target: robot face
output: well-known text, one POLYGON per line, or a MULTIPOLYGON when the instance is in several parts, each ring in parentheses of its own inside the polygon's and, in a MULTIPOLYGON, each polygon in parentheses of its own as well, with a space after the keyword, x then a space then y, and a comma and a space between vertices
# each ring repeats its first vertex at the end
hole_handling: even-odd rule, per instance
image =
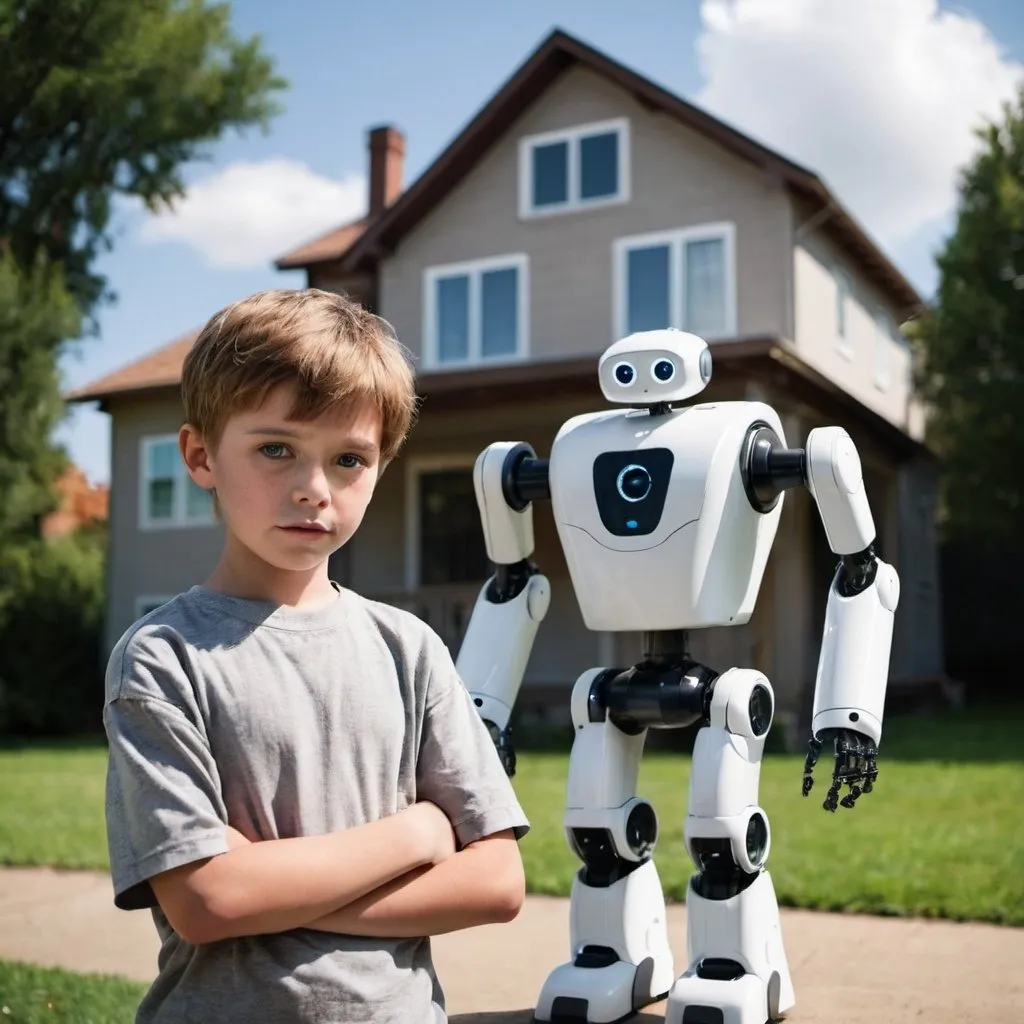
POLYGON ((610 402, 639 406, 680 402, 697 394, 705 388, 711 377, 712 366, 711 353, 706 341, 694 335, 672 329, 633 333, 609 347, 599 361, 599 378, 603 394, 610 402))
POLYGON ((667 448, 603 452, 595 459, 593 469, 594 492, 599 515, 606 530, 616 536, 639 536, 649 534, 658 526, 663 513, 674 461, 673 452, 667 448))

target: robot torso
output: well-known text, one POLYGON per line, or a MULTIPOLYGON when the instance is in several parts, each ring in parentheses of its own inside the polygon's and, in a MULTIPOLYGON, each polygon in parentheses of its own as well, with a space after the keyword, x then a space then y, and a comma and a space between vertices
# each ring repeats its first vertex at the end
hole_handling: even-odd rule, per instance
POLYGON ((757 428, 768 426, 785 442, 779 415, 764 403, 739 401, 701 404, 658 413, 629 408, 580 415, 565 422, 554 439, 549 462, 550 493, 555 523, 585 624, 590 630, 627 631, 690 629, 744 624, 752 614, 781 511, 782 496, 766 514, 756 511, 748 497, 742 465, 747 447, 757 428))

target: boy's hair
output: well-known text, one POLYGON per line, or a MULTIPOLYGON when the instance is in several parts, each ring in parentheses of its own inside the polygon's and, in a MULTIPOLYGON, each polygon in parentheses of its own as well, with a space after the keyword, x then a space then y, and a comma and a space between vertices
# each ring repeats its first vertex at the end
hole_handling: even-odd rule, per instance
POLYGON ((182 396, 186 421, 196 427, 209 447, 216 447, 230 415, 257 407, 275 386, 294 384, 297 397, 289 417, 298 421, 311 419, 346 401, 368 399, 380 410, 383 423, 381 461, 385 465, 397 455, 411 427, 416 410, 415 378, 408 353, 387 322, 346 297, 309 287, 302 290, 266 290, 229 305, 208 320, 185 359, 182 376, 182 396))

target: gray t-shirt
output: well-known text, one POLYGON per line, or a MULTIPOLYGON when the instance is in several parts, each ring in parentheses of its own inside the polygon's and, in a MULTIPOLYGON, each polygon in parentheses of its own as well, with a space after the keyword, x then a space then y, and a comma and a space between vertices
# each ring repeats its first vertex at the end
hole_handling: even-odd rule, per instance
POLYGON ((169 925, 146 879, 160 872, 226 851, 225 823, 254 840, 307 836, 354 827, 395 813, 422 798, 446 811, 463 845, 511 827, 520 839, 530 827, 478 714, 442 640, 414 615, 339 588, 336 602, 313 611, 237 599, 195 586, 131 626, 112 653, 107 673, 104 718, 109 741, 106 812, 115 904, 122 909, 150 908, 161 940, 157 977, 138 1010, 137 1024, 276 1021, 298 1024, 433 1024, 446 1020, 443 995, 432 965, 429 937, 384 939, 333 934, 304 928, 195 946, 182 940, 169 925))

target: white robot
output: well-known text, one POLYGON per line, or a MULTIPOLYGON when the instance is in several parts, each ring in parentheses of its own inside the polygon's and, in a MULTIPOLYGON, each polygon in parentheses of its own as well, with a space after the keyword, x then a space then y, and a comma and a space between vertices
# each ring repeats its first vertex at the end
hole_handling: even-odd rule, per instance
POLYGON ((758 796, 762 752, 775 709, 771 682, 756 668, 716 670, 687 656, 687 631, 746 623, 754 607, 788 487, 805 486, 814 498, 838 567, 830 588, 813 704, 812 732, 802 785, 806 797, 821 749, 831 747, 836 764, 823 807, 850 806, 875 783, 894 616, 899 594, 898 574, 872 551, 875 533, 856 449, 846 431, 832 426, 810 431, 805 449, 787 449, 778 413, 766 403, 739 401, 675 406, 704 390, 712 375, 711 352, 703 339, 678 330, 636 333, 613 344, 598 360, 602 394, 621 408, 575 416, 559 428, 547 461, 525 443, 503 442, 489 445, 476 460, 474 479, 493 575, 481 589, 457 659, 458 668, 511 776, 516 768, 508 726, 534 639, 550 602, 549 582, 528 559, 533 551, 532 501, 549 499, 585 625, 589 630, 641 632, 645 657, 633 666, 592 668, 578 677, 570 694, 574 737, 569 762, 564 823, 569 847, 582 863, 570 891, 570 960, 551 971, 536 1001, 535 1021, 614 1022, 667 995, 666 1024, 760 1024, 783 1017, 795 1003, 773 883, 766 866, 771 830, 758 796), (667 933, 665 900, 653 857, 659 824, 654 808, 635 794, 647 729, 686 727, 699 722, 692 761, 684 844, 697 869, 687 888, 687 966, 677 978, 667 933))

